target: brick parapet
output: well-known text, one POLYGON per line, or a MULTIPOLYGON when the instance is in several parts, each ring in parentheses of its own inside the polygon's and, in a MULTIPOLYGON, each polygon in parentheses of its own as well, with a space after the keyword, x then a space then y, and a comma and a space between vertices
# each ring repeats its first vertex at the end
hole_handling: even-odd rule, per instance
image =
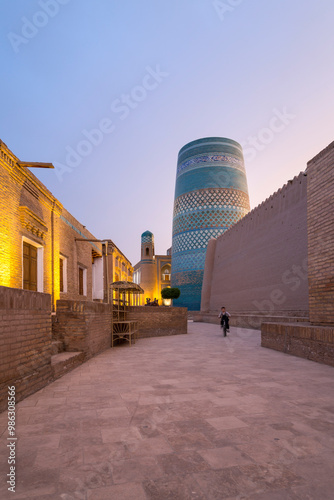
POLYGON ((332 366, 334 366, 334 327, 318 326, 311 325, 310 323, 262 323, 261 332, 261 346, 269 348, 300 357, 332 366))
POLYGON ((139 335, 140 338, 154 337, 174 335, 187 334, 187 324, 188 312, 187 308, 171 307, 166 307, 162 306, 158 307, 146 306, 133 306, 128 308, 127 319, 131 321, 138 321, 139 335))
POLYGON ((0 377, 0 411, 6 410, 7 392, 8 386, 16 386, 16 402, 21 400, 48 384, 52 380, 51 361, 51 295, 0 286, 0 348, 1 354, 0 377))
POLYGON ((57 311, 53 323, 53 330, 54 338, 62 341, 67 351, 71 352, 76 351, 80 351, 84 352, 86 360, 111 346, 111 330, 112 310, 109 304, 86 301, 60 300, 57 303, 57 311))

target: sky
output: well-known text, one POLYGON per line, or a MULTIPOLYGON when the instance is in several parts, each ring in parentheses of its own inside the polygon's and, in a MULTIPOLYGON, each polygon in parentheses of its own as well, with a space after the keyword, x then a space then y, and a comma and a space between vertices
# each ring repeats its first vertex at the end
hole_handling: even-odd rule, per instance
POLYGON ((307 162, 334 140, 334 104, 333 93, 334 71, 334 2, 330 0, 103 0, 0 0, 0 57, 1 77, 0 137, 21 161, 53 162, 55 170, 33 169, 34 173, 71 213, 99 239, 111 238, 133 264, 140 260, 140 236, 146 229, 154 233, 156 254, 164 254, 172 244, 172 216, 178 151, 187 143, 203 137, 228 137, 243 145, 251 208, 255 207, 306 168, 307 162))

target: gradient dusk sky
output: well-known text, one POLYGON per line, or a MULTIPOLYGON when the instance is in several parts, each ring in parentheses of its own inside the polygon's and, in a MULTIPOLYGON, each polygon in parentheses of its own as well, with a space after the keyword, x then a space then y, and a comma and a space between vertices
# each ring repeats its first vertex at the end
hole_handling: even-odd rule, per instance
POLYGON ((306 162, 334 140, 334 27, 334 4, 333 0, 69 0, 0 0, 0 35, 1 87, 0 137, 21 161, 51 162, 58 167, 54 170, 33 169, 34 173, 73 215, 98 238, 111 238, 134 265, 140 258, 140 236, 146 229, 154 233, 156 253, 164 253, 171 244, 172 221, 177 155, 182 145, 202 137, 216 136, 234 139, 243 145, 251 206, 255 207, 306 167, 306 162))

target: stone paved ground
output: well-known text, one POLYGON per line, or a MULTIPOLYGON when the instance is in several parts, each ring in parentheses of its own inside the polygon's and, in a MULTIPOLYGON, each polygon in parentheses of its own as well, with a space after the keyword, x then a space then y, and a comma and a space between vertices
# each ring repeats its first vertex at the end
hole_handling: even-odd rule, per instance
MULTIPOLYGON (((189 323, 189 334, 183 336, 142 339, 134 347, 120 346, 105 352, 18 404, 17 435, 17 494, 0 493, 0 498, 30 499, 143 500, 232 499, 281 500, 334 499, 334 372, 333 368, 260 347, 260 332, 232 328, 229 337, 223 338, 218 326, 200 323, 189 323)), ((1 442, 1 489, 8 472, 6 442, 6 413, 0 416, 1 442)))

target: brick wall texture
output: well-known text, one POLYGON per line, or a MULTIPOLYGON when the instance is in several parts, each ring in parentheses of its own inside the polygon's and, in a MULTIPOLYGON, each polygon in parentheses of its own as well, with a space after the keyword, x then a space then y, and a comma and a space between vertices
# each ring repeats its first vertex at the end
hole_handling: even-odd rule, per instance
POLYGON ((202 296, 202 311, 219 311, 223 304, 230 313, 264 313, 272 315, 289 315, 293 312, 305 316, 308 311, 307 250, 307 178, 302 172, 247 215, 218 238, 208 253, 205 267, 202 296))
POLYGON ((128 320, 138 321, 139 334, 139 338, 166 336, 172 335, 187 334, 187 308, 165 307, 135 306, 137 307, 130 307, 127 316, 128 320))
POLYGON ((309 162, 307 168, 308 190, 308 245, 309 273, 309 296, 310 321, 314 323, 334 325, 334 210, 333 206, 334 194, 334 141, 325 149, 309 162))
POLYGON ((85 360, 106 349, 111 346, 111 329, 112 311, 110 305, 102 303, 83 301, 59 300, 57 303, 57 313, 53 323, 53 332, 54 338, 63 342, 66 351, 81 351, 85 353, 85 360))
POLYGON ((50 295, 30 291, 14 289, 0 286, 0 350, 1 354, 0 375, 0 411, 4 411, 7 406, 7 394, 8 386, 14 385, 16 389, 16 402, 21 400, 48 384, 52 380, 51 363, 51 299, 50 295))
POLYGON ((273 349, 300 357, 332 366, 334 366, 334 327, 314 326, 307 324, 294 324, 262 323, 261 334, 261 346, 273 349))
MULTIPOLYGON (((0 285, 23 289, 23 240, 38 248, 38 258, 42 263, 43 276, 38 291, 51 294, 53 310, 58 299, 83 300, 107 300, 108 281, 123 280, 131 280, 133 269, 127 258, 110 239, 108 263, 103 255, 101 242, 78 241, 78 239, 96 239, 92 233, 81 223, 73 217, 28 168, 20 166, 19 160, 0 139, 0 285), (104 259, 104 283, 98 284, 102 291, 99 297, 93 295, 93 258, 104 259), (60 292, 60 275, 59 260, 61 256, 65 258, 67 273, 65 291, 60 292), (86 270, 86 295, 79 294, 79 266, 86 270)), ((38 275, 42 276, 39 268, 38 275)))

